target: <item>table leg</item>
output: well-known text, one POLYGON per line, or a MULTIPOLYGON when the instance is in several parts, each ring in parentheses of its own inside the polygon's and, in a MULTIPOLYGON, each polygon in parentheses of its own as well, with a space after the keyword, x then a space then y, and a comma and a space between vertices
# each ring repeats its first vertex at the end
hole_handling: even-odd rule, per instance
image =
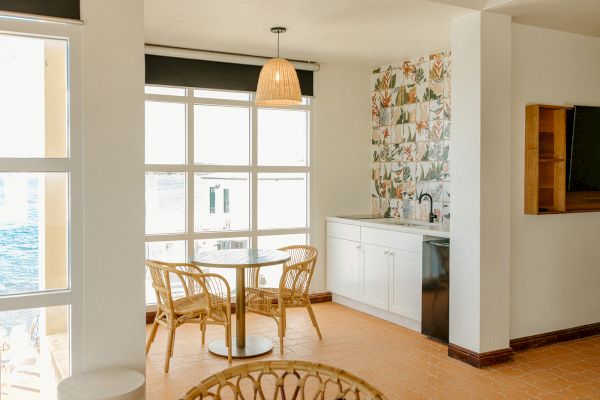
POLYGON ((245 342, 246 337, 245 332, 245 270, 241 268, 237 268, 236 271, 236 344, 237 348, 241 349, 245 347, 246 343, 245 342))
MULTIPOLYGON (((245 270, 242 268, 236 268, 236 327, 235 346, 232 347, 232 356, 235 358, 246 358, 258 356, 270 352, 273 348, 271 340, 260 336, 246 336, 245 323, 245 313, 246 309, 245 298, 245 270)), ((227 347, 224 340, 217 340, 209 343, 209 351, 215 354, 223 357, 227 357, 227 347)))

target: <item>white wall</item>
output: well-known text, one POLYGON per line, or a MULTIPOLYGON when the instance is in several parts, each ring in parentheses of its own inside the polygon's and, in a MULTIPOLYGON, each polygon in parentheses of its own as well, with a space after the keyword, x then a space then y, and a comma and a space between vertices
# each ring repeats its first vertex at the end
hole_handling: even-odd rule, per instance
POLYGON ((588 324, 600 322, 600 213, 533 216, 524 214, 524 128, 526 104, 587 105, 600 106, 600 38, 591 37, 520 25, 512 24, 512 158, 511 178, 512 182, 511 249, 511 299, 510 338, 516 338, 588 324))
POLYGON ((107 366, 123 366, 145 371, 144 345, 145 335, 144 279, 144 32, 143 22, 144 8, 143 0, 81 0, 82 19, 85 23, 82 28, 82 107, 83 113, 85 282, 84 369, 90 369, 107 366))
POLYGON ((452 179, 451 231, 452 249, 450 256, 450 343, 481 353, 509 347, 509 328, 510 181, 506 171, 510 169, 510 122, 506 117, 510 112, 510 39, 511 31, 510 16, 483 12, 471 14, 452 20, 452 78, 453 82, 452 105, 452 140, 450 159, 452 179))
POLYGON ((321 69, 315 73, 315 109, 313 153, 314 179, 312 203, 311 242, 319 249, 319 260, 311 288, 312 292, 324 292, 326 287, 325 282, 326 228, 325 217, 348 214, 369 214, 371 205, 370 198, 370 172, 371 158, 369 142, 371 136, 370 113, 371 76, 370 69, 366 67, 321 64, 321 69))
POLYGON ((451 343, 477 351, 479 348, 480 268, 480 132, 481 118, 480 114, 481 90, 480 52, 481 40, 479 33, 481 21, 478 13, 454 19, 452 23, 452 142, 450 149, 450 164, 452 177, 451 240, 450 266, 452 272, 450 276, 450 309, 449 338, 451 343))

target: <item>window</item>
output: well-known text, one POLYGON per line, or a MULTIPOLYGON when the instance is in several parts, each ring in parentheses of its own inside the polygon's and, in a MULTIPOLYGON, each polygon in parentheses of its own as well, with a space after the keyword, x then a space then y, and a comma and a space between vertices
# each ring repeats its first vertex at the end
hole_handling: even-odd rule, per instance
MULTIPOLYGON (((70 325, 81 322, 81 313, 71 314, 73 304, 81 304, 81 236, 81 152, 79 135, 78 100, 77 67, 78 29, 64 25, 0 18, 0 115, 0 398, 5 399, 46 399, 55 396, 57 384, 71 373, 71 341, 76 345, 82 344, 80 336, 71 337, 70 325)), ((76 355, 77 362, 81 365, 82 355, 76 355)))
POLYGON ((210 210, 210 214, 215 214, 215 201, 216 201, 215 197, 215 193, 216 187, 210 187, 210 210))
MULTIPOLYGON (((310 229, 309 223, 311 118, 313 107, 313 98, 303 98, 303 105, 274 109, 257 107, 254 103, 254 93, 160 86, 146 86, 146 255, 150 258, 169 261, 186 261, 198 251, 260 247, 275 248, 290 244, 303 244, 307 242, 310 229)), ((265 268, 261 281, 270 285, 277 284, 281 269, 277 267, 265 268)), ((227 277, 234 292, 236 271, 222 269, 215 272, 227 277)), ((154 296, 148 280, 147 302, 152 304, 154 296)))
POLYGON ((230 212, 229 207, 229 190, 231 189, 223 189, 223 212, 228 214, 230 212))

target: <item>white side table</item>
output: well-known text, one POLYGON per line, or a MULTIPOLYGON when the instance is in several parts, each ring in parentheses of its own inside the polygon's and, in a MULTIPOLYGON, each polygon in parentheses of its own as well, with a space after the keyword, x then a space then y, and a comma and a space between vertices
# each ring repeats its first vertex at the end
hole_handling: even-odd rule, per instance
POLYGON ((90 371, 74 376, 68 378, 61 382, 58 387, 58 400, 145 400, 145 379, 144 375, 134 370, 122 368, 107 368, 103 369, 90 371))

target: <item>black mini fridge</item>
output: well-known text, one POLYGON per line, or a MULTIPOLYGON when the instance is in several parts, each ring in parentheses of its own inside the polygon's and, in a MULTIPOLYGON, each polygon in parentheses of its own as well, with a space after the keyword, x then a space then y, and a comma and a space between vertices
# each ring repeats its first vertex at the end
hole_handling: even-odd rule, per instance
POLYGON ((450 239, 444 239, 436 238, 423 240, 422 275, 422 304, 421 333, 437 340, 448 343, 449 321, 449 265, 450 239))

